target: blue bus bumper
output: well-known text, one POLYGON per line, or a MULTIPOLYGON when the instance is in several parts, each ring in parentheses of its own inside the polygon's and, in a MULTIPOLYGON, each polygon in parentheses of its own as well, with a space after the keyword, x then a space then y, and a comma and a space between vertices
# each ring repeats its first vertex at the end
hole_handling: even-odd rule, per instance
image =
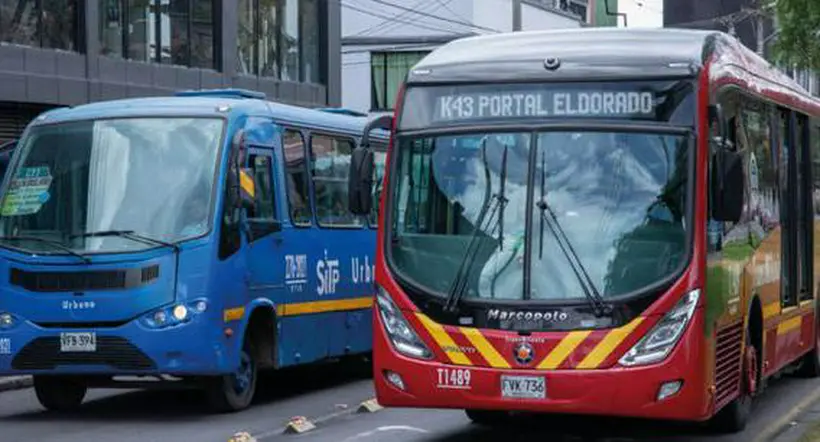
POLYGON ((166 374, 179 376, 224 374, 233 371, 236 358, 231 356, 231 340, 224 336, 222 327, 216 327, 204 317, 197 317, 188 322, 163 329, 151 329, 136 320, 115 328, 44 328, 26 321, 19 322, 12 330, 0 330, 0 375, 45 374, 146 375, 166 374), (61 334, 65 332, 96 332, 96 352, 61 352, 61 334))

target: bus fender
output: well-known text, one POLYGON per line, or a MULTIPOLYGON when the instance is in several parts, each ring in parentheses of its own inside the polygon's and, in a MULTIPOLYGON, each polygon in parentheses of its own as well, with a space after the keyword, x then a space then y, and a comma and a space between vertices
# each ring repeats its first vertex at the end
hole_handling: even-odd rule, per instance
POLYGON ((263 368, 275 365, 276 336, 278 336, 278 322, 276 306, 269 298, 256 298, 247 304, 243 317, 236 330, 234 336, 238 338, 233 340, 230 349, 231 353, 237 356, 237 360, 245 339, 251 339, 256 362, 263 368))

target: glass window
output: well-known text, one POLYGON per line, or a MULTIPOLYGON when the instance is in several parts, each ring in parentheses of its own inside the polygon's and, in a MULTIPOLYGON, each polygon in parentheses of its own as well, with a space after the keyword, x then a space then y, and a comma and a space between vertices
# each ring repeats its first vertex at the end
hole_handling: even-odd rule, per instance
POLYGON ((239 62, 236 71, 240 73, 281 79, 287 81, 298 81, 319 82, 319 9, 316 0, 238 0, 239 36, 238 40, 239 62))
POLYGON ((214 0, 103 0, 100 10, 100 30, 101 54, 127 58, 140 61, 206 68, 214 68, 214 0))
POLYGON ((311 165, 317 219, 320 226, 327 227, 340 227, 361 226, 362 222, 360 217, 353 215, 348 209, 348 178, 350 161, 353 145, 351 141, 320 135, 314 135, 311 139, 312 160, 311 165))
POLYGON ((299 6, 300 23, 299 27, 300 33, 301 53, 301 67, 302 81, 310 83, 320 83, 320 47, 319 43, 320 39, 319 34, 321 28, 319 19, 320 15, 318 7, 317 0, 301 0, 299 6))
POLYGON ((260 68, 258 74, 265 77, 277 77, 279 72, 279 53, 278 36, 279 32, 278 28, 281 15, 281 0, 260 2, 258 10, 260 14, 259 29, 259 36, 253 41, 258 41, 259 49, 259 60, 260 68))
POLYGON ((161 33, 161 48, 160 59, 162 63, 186 66, 190 66, 190 39, 189 41, 190 29, 189 27, 190 21, 189 9, 191 5, 188 0, 161 0, 161 33))
POLYGON ((273 189, 271 159, 270 155, 264 154, 251 154, 249 157, 249 166, 252 170, 255 186, 256 197, 254 209, 248 214, 249 218, 253 218, 271 220, 276 219, 275 210, 275 195, 273 189))
POLYGON ((280 51, 281 55, 281 74, 280 79, 288 81, 300 81, 299 70, 300 63, 299 26, 300 17, 299 12, 299 0, 281 0, 283 10, 280 17, 281 17, 280 51))
POLYGON ((256 34, 256 23, 257 9, 255 8, 256 0, 238 0, 238 58, 237 72, 244 74, 256 74, 256 46, 255 42, 256 34))
POLYGON ((127 17, 128 30, 127 37, 128 58, 134 60, 147 62, 156 60, 156 24, 154 18, 155 9, 154 0, 128 0, 127 17))
POLYGON ((193 12, 190 27, 190 49, 191 57, 190 66, 204 68, 214 68, 214 40, 215 36, 214 9, 213 0, 193 0, 193 12))
POLYGON ((0 41, 23 45, 74 51, 78 50, 77 43, 80 10, 77 6, 77 0, 0 0, 0 41))
POLYGON ((123 57, 124 34, 123 30, 124 16, 121 6, 121 0, 103 0, 100 5, 100 18, 99 22, 100 30, 100 36, 101 54, 110 56, 123 57))
POLYGON ((585 270, 595 288, 605 297, 621 296, 665 279, 680 269, 687 251, 687 200, 690 178, 689 147, 686 136, 619 132, 544 132, 533 139, 531 133, 497 133, 404 140, 399 143, 392 209, 395 222, 390 243, 391 261, 400 275, 442 295, 447 293, 466 259, 464 298, 521 299, 584 299, 585 295, 573 266, 582 276, 585 270), (531 262, 531 293, 524 295, 524 265, 531 262), (531 259, 525 259, 526 241, 530 241, 531 259), (527 234, 527 216, 532 216, 531 233, 527 234), (530 177, 531 158, 535 160, 534 177, 530 177), (528 209, 528 193, 534 198, 528 209))
POLYGON ((283 138, 283 147, 286 164, 286 175, 288 190, 288 197, 291 219, 294 225, 301 226, 309 226, 311 222, 311 210, 309 198, 309 188, 305 146, 302 134, 294 130, 285 130, 283 138))
POLYGON ((372 52, 371 57, 371 76, 372 80, 371 89, 371 104, 372 110, 388 110, 394 108, 399 86, 401 85, 410 69, 429 53, 428 51, 409 51, 407 52, 372 52))
POLYGON ((812 176, 813 183, 812 188, 813 209, 815 217, 820 216, 820 120, 813 120, 810 137, 811 143, 812 176))
POLYGON ((4 245, 51 253, 65 253, 66 248, 79 252, 114 252, 151 248, 150 242, 136 240, 128 236, 83 237, 83 233, 107 231, 130 231, 145 237, 168 241, 178 241, 206 234, 211 226, 211 209, 217 158, 224 124, 223 120, 208 118, 140 118, 71 122, 34 127, 20 145, 20 167, 14 170, 14 179, 5 195, 0 213, 0 236, 26 236, 36 240, 5 240, 4 245))

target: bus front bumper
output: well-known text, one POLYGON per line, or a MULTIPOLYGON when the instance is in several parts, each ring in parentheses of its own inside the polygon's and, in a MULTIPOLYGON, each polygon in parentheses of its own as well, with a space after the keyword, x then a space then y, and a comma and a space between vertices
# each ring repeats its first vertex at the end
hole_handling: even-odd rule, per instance
POLYGON ((664 362, 652 366, 587 370, 533 370, 497 369, 472 366, 459 366, 409 358, 397 353, 387 339, 382 327, 378 327, 374 337, 374 381, 378 403, 388 407, 437 408, 516 411, 628 417, 690 421, 703 421, 711 416, 712 400, 708 385, 704 380, 704 364, 696 355, 700 353, 692 344, 698 341, 692 336, 691 329, 698 330, 702 323, 697 319, 682 339, 692 342, 688 347, 679 344, 664 362), (545 398, 532 399, 503 397, 501 376, 544 377, 545 398), (660 399, 660 390, 672 388, 679 382, 680 388, 673 394, 660 399))
POLYGON ((188 322, 162 329, 147 328, 137 320, 118 327, 106 328, 44 328, 27 321, 22 321, 10 330, 0 330, 0 375, 49 374, 139 375, 200 375, 223 374, 232 371, 230 354, 231 348, 221 328, 209 327, 204 317, 197 317, 188 322), (64 348, 61 344, 63 338, 73 339, 74 343, 87 342, 90 333, 94 333, 96 345, 83 347, 64 348))

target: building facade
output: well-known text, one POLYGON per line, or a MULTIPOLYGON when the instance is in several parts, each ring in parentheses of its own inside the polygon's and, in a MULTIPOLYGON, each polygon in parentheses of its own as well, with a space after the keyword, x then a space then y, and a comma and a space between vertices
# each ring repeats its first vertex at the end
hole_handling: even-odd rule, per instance
POLYGON ((0 0, 0 142, 16 137, 30 120, 41 112, 53 107, 126 97, 167 95, 176 90, 233 87, 263 91, 271 100, 306 106, 337 106, 341 100, 340 46, 341 28, 340 2, 335 0, 0 0))
POLYGON ((410 68, 436 47, 461 37, 516 30, 535 30, 577 28, 585 25, 588 18, 588 0, 415 0, 407 2, 396 0, 344 0, 342 4, 342 107, 363 113, 388 111, 393 109, 397 91, 410 68))

